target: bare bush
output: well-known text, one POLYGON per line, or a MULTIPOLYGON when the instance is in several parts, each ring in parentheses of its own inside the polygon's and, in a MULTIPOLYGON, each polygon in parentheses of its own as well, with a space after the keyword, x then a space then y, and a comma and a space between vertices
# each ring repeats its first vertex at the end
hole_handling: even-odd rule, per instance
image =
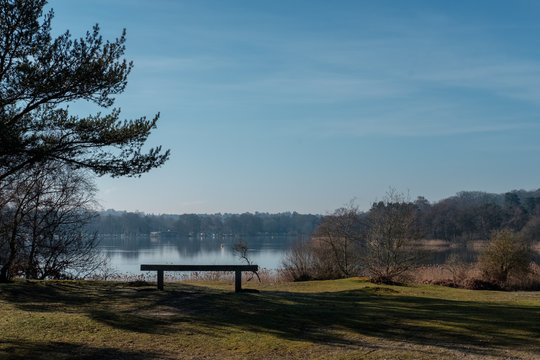
POLYGON ((451 273, 452 277, 453 284, 458 285, 462 284, 466 279, 470 270, 470 265, 465 262, 457 253, 452 253, 447 259, 444 265, 444 269, 451 273))
POLYGON ((529 268, 532 257, 532 253, 528 242, 523 239, 523 237, 510 230, 500 230, 492 233, 489 245, 480 256, 479 263, 484 275, 485 279, 495 281, 505 285, 511 277, 517 277, 526 276, 529 272, 529 268))
POLYGON ((294 244, 283 260, 282 266, 285 276, 292 281, 307 281, 315 278, 314 252, 310 242, 301 241, 294 244))
POLYGON ((309 242, 304 241, 294 244, 283 260, 282 269, 286 278, 293 281, 325 280, 343 278, 343 274, 339 266, 335 263, 334 258, 328 255, 329 249, 315 239, 309 242))
POLYGON ((283 262, 283 270, 287 277, 294 281, 302 281, 316 279, 335 279, 359 275, 361 270, 362 248, 362 233, 363 227, 361 219, 362 215, 352 203, 347 207, 337 209, 333 214, 324 216, 315 231, 310 242, 303 241, 295 244, 286 256, 283 262))

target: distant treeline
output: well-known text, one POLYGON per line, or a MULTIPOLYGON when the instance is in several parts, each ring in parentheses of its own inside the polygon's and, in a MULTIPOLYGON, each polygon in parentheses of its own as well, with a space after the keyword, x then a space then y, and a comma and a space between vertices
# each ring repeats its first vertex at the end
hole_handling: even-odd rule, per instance
POLYGON ((153 232, 174 232, 182 236, 205 234, 219 234, 252 235, 269 234, 310 235, 314 230, 322 216, 316 215, 306 215, 293 212, 280 213, 276 214, 260 213, 226 214, 210 214, 156 215, 108 210, 99 214, 90 226, 90 230, 103 234, 149 234, 153 232))
POLYGON ((516 190, 502 194, 493 194, 482 192, 460 192, 455 196, 430 204, 425 198, 420 197, 414 202, 418 209, 420 229, 425 238, 433 239, 456 240, 462 240, 489 239, 490 234, 493 230, 508 229, 518 232, 534 240, 540 240, 540 189, 533 191, 516 190))
MULTIPOLYGON (((516 190, 503 194, 495 194, 477 191, 460 192, 454 196, 432 203, 423 197, 419 197, 413 202, 417 209, 417 224, 419 231, 425 239, 441 239, 451 241, 488 239, 492 231, 506 228, 525 234, 533 239, 540 240, 540 189, 533 191, 516 190)), ((315 230, 322 216, 292 212, 274 214, 262 213, 225 214, 211 214, 156 215, 108 210, 100 213, 90 226, 90 230, 103 234, 149 234, 153 232, 162 232, 171 231, 183 236, 203 234, 223 234, 246 235, 272 234, 309 235, 315 230)))

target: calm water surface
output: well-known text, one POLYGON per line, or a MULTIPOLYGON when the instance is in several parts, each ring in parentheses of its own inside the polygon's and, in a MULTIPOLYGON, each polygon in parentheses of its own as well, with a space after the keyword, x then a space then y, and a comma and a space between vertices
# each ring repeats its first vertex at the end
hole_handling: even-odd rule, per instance
POLYGON ((242 240, 249 246, 248 255, 251 261, 263 268, 274 269, 279 268, 286 253, 295 241, 300 239, 296 236, 285 236, 227 237, 212 236, 198 237, 184 237, 172 236, 150 237, 149 235, 137 236, 114 235, 116 236, 101 236, 100 250, 109 258, 111 266, 121 273, 140 274, 140 264, 201 264, 210 265, 233 264, 245 264, 233 250, 234 244, 242 240))
MULTIPOLYGON (((110 265, 120 273, 140 275, 140 264, 199 264, 212 265, 235 264, 246 264, 233 250, 234 245, 242 239, 248 246, 248 256, 253 263, 258 265, 262 268, 273 269, 281 268, 283 260, 287 253, 295 242, 305 240, 297 236, 266 236, 244 237, 227 236, 184 237, 172 236, 150 237, 149 235, 135 236, 116 235, 114 236, 101 236, 100 250, 110 259, 110 265)), ((426 264, 444 264, 451 254, 457 254, 462 261, 471 263, 477 261, 480 247, 453 246, 448 244, 441 246, 422 246, 418 248, 425 255, 422 262, 426 264)), ((535 261, 540 262, 540 253, 535 252, 535 261)), ((536 249, 540 249, 539 243, 536 249)))

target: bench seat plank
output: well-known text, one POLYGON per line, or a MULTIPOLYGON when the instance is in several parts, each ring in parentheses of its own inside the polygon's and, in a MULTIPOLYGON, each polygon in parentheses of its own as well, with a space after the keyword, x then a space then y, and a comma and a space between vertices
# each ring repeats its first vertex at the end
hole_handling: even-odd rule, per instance
POLYGON ((155 271, 159 270, 168 271, 258 271, 258 265, 171 265, 145 264, 141 264, 140 269, 142 271, 155 271))
POLYGON ((156 264, 141 264, 140 269, 142 271, 157 271, 157 286, 159 290, 163 290, 164 276, 164 271, 235 271, 235 292, 241 292, 241 275, 242 271, 250 271, 254 272, 258 271, 258 265, 178 265, 156 264))

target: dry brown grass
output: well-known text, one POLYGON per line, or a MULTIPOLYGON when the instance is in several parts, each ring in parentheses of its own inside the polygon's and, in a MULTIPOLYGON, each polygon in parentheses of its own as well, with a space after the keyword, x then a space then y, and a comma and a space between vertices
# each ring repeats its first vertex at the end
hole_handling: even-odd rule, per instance
MULTIPOLYGON (((445 280, 454 280, 454 276, 452 271, 448 265, 427 265, 425 266, 418 267, 410 273, 414 283, 424 283, 437 282, 445 280)), ((460 264, 461 269, 457 270, 459 279, 480 277, 481 275, 480 271, 475 264, 460 264)))
MULTIPOLYGON (((164 280, 167 282, 194 282, 217 281, 225 281, 230 282, 234 281, 234 273, 222 271, 202 271, 200 272, 164 272, 164 280)), ((132 282, 157 282, 157 276, 155 271, 151 271, 136 275, 134 274, 124 274, 120 273, 112 274, 101 274, 95 275, 88 280, 97 281, 109 281, 132 282)), ((258 277, 252 273, 246 272, 242 272, 242 281, 259 281, 266 284, 278 284, 287 281, 282 270, 274 270, 263 268, 258 271, 258 277)))
MULTIPOLYGON (((410 278, 413 283, 420 284, 441 284, 467 288, 468 284, 474 280, 487 280, 481 270, 478 264, 453 264, 451 265, 433 265, 417 267, 415 270, 410 272, 410 278)), ((514 277, 510 277, 507 283, 497 285, 508 290, 532 290, 536 291, 540 290, 540 266, 534 262, 530 264, 529 272, 526 276, 514 277)))
POLYGON ((432 247, 449 248, 453 246, 453 243, 445 240, 439 239, 421 239, 423 240, 418 240, 412 243, 413 245, 420 246, 432 247))

